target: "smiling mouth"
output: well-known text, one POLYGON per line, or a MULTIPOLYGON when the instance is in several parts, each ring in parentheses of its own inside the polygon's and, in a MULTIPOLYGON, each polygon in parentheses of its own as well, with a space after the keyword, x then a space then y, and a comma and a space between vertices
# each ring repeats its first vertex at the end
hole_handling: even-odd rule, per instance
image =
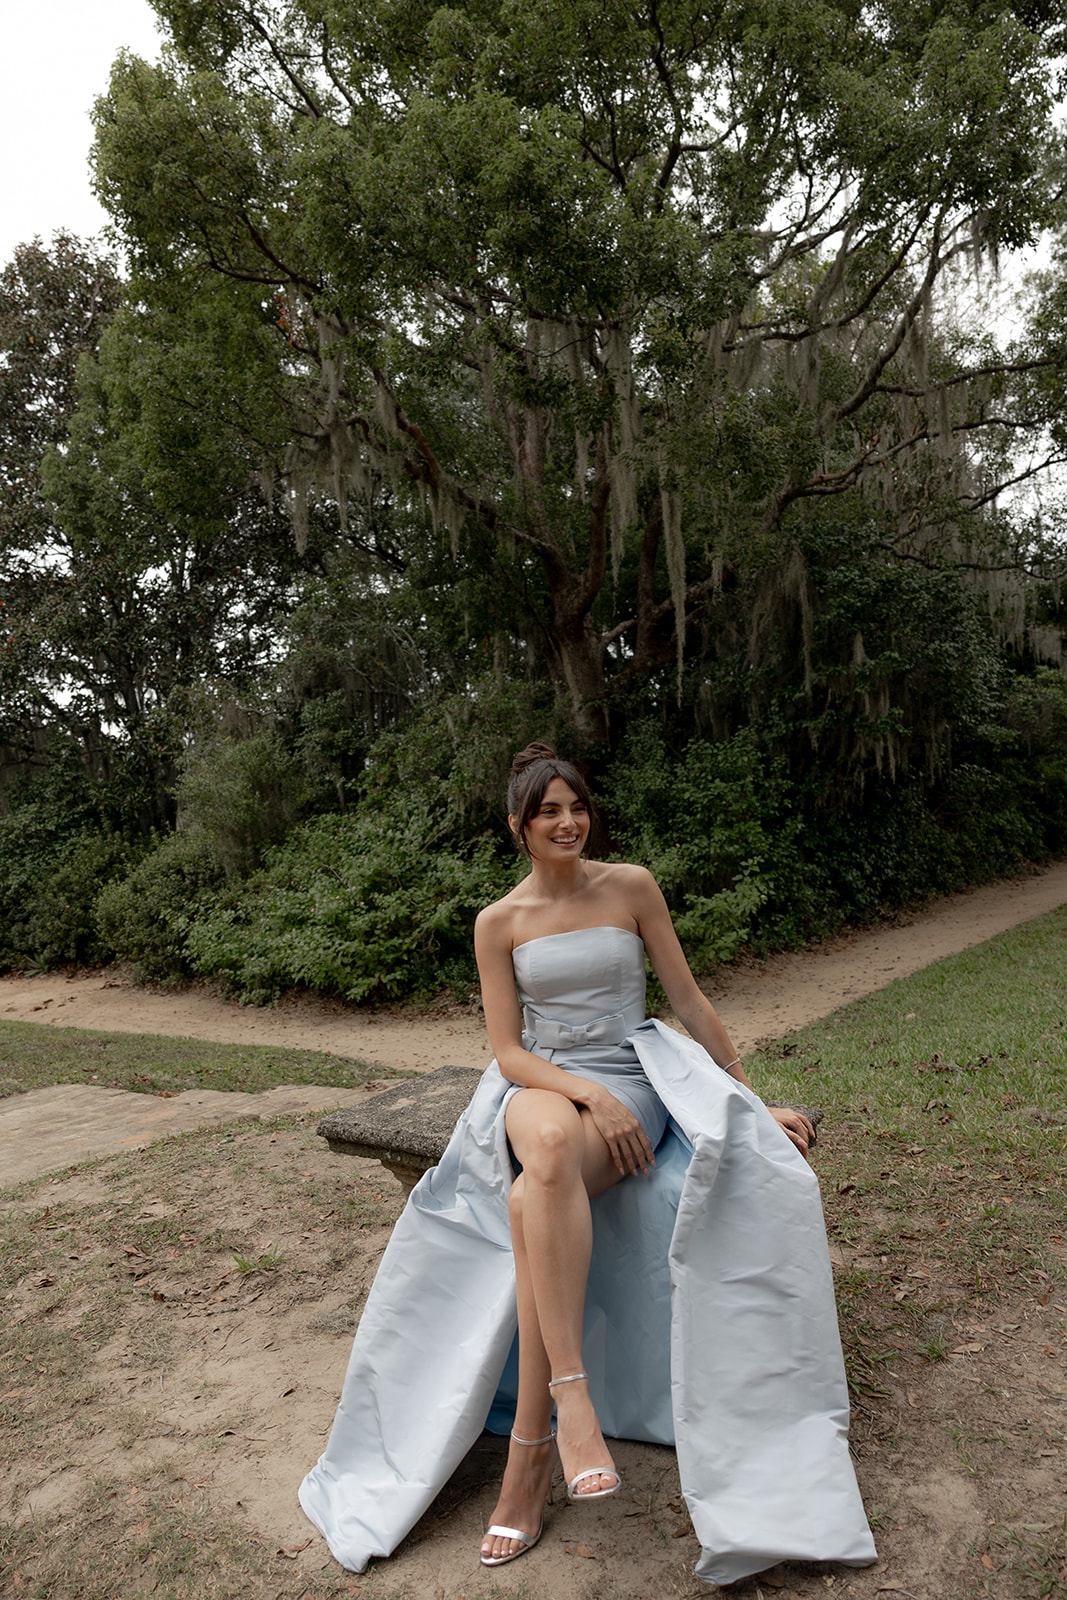
POLYGON ((578 842, 579 836, 576 834, 566 836, 553 838, 551 842, 561 845, 568 845, 578 842))

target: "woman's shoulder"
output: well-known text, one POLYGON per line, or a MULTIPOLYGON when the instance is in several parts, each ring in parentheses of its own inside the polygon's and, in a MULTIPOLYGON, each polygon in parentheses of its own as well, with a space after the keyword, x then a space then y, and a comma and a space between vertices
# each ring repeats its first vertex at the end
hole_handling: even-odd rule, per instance
POLYGON ((596 885, 642 895, 659 889, 655 879, 647 868, 636 864, 620 862, 589 862, 589 868, 592 882, 596 885))
POLYGON ((498 935, 509 928, 520 908, 522 897, 520 892, 523 886, 521 884, 500 899, 484 907, 475 917, 475 932, 498 935))

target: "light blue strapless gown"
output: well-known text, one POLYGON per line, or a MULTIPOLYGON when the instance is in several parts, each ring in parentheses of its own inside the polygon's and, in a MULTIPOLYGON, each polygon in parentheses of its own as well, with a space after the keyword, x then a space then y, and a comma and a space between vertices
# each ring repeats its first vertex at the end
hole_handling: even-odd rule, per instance
POLYGON ((667 1111, 649 1081, 630 1037, 645 1020, 645 966, 643 941, 635 934, 612 926, 541 937, 517 946, 512 953, 518 994, 524 1008, 524 1042, 527 1048, 557 1066, 603 1084, 635 1114, 655 1150, 667 1125, 667 1111))
MULTIPOLYGON (((644 948, 636 934, 600 927, 535 939, 515 948, 513 960, 529 1048, 564 1069, 601 1081, 633 1110, 656 1148, 656 1168, 623 1181, 594 1202, 594 1253, 587 1294, 583 1349, 594 1401, 606 1435, 676 1445, 682 1486, 702 1550, 697 1576, 724 1585, 790 1558, 868 1564, 877 1558, 847 1450, 848 1401, 818 1186, 813 1172, 757 1098, 722 1072, 697 1044, 644 1017, 644 948)), ((362 1572, 371 1557, 390 1555, 442 1488, 485 1425, 504 1432, 513 1417, 515 1310, 507 1199, 513 1178, 503 1112, 515 1089, 492 1063, 439 1164, 420 1181, 394 1231, 362 1316, 328 1448, 300 1487, 301 1504, 343 1566, 362 1572)))

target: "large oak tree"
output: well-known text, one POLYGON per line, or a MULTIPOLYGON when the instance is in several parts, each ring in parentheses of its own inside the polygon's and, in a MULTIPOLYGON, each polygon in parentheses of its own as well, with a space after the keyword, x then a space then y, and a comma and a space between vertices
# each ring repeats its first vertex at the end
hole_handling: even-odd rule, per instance
POLYGON ((1001 354, 987 340, 937 340, 933 307, 950 270, 1028 243, 1052 215, 1054 61, 1063 55, 1060 5, 986 0, 724 0, 469 0, 446 8, 416 0, 155 0, 174 44, 158 67, 123 57, 97 110, 98 189, 117 222, 142 294, 177 313, 220 284, 274 335, 276 376, 263 395, 289 445, 274 460, 301 537, 310 498, 332 498, 343 524, 348 501, 381 486, 427 511, 423 532, 456 567, 485 574, 507 628, 538 653, 580 727, 603 735, 614 699, 682 657, 688 632, 746 560, 795 571, 789 524, 804 504, 859 489, 877 505, 889 556, 920 560, 948 525, 989 498, 1011 452, 958 442, 1014 426, 1002 385, 1027 354, 1001 354))

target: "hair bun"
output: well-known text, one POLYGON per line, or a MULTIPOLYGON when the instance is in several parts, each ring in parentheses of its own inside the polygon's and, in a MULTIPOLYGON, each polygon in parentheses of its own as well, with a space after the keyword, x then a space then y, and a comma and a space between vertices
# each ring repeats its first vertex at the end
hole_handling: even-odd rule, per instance
POLYGON ((544 760, 557 760, 555 749, 540 741, 533 741, 513 758, 511 769, 513 776, 518 776, 528 768, 537 762, 544 760))

